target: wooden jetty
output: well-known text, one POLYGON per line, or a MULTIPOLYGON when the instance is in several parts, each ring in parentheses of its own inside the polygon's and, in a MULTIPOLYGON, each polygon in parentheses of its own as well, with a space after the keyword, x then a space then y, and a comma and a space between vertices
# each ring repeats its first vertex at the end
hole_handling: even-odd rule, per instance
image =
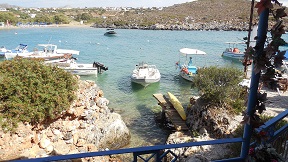
POLYGON ((187 127, 186 123, 181 117, 177 111, 169 100, 165 95, 161 94, 153 94, 153 96, 158 102, 158 106, 159 104, 162 108, 162 112, 164 116, 166 115, 174 126, 174 128, 178 131, 183 130, 181 131, 185 131, 189 130, 188 125, 187 127))

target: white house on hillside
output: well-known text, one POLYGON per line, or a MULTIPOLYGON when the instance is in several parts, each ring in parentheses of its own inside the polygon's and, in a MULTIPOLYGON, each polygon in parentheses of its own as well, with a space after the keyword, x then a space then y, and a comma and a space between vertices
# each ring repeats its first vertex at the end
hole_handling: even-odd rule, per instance
POLYGON ((4 12, 7 11, 6 8, 0 8, 0 12, 4 12))

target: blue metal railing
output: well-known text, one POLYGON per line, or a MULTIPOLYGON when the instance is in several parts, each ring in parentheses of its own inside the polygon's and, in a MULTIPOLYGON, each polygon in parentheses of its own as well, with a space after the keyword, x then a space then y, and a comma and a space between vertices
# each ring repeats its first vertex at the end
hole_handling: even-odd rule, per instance
POLYGON ((41 158, 29 159, 21 160, 17 160, 14 162, 18 161, 25 162, 54 161, 71 159, 75 159, 88 157, 101 156, 113 155, 120 154, 133 153, 134 155, 134 161, 137 161, 137 156, 140 156, 146 154, 158 154, 156 158, 159 160, 163 160, 161 158, 160 152, 164 150, 167 150, 177 148, 189 147, 196 146, 209 145, 222 144, 233 143, 242 142, 242 138, 232 138, 228 139, 222 139, 206 141, 196 142, 192 142, 177 144, 163 145, 149 146, 145 147, 129 148, 114 150, 103 151, 95 152, 84 153, 74 154, 64 155, 54 156, 41 158))
MULTIPOLYGON (((19 160, 15 160, 15 162, 19 161, 20 162, 37 162, 65 160, 72 159, 76 159, 89 157, 102 156, 114 155, 121 154, 126 154, 128 153, 133 154, 133 160, 130 161, 136 162, 140 159, 145 162, 149 162, 153 157, 155 161, 160 162, 165 158, 168 153, 172 154, 175 158, 171 161, 175 161, 179 158, 169 150, 171 149, 188 147, 208 145, 224 144, 231 143, 235 143, 244 142, 243 138, 227 138, 225 139, 221 139, 205 141, 197 142, 192 142, 177 144, 163 145, 149 146, 145 147, 129 148, 115 150, 101 151, 97 152, 93 152, 74 154, 54 156, 48 157, 31 159, 19 160), (146 155, 151 153, 150 157, 145 159, 140 155, 146 155), (167 150, 164 152, 162 151, 167 150)), ((270 128, 275 126, 275 124, 287 116, 288 116, 288 109, 277 116, 266 122, 266 123, 260 128, 266 130, 270 128)), ((268 142, 272 143, 276 141, 281 137, 286 135, 286 140, 287 142, 288 123, 286 125, 275 131, 268 142)), ((246 157, 237 157, 233 158, 214 161, 217 162, 225 162, 232 161, 234 162, 239 161, 243 161, 246 157)), ((287 159, 287 151, 288 151, 287 146, 282 144, 281 151, 283 157, 287 159), (286 153, 286 157, 283 156, 286 153)), ((251 143, 252 145, 256 143, 251 143)))
MULTIPOLYGON (((276 129, 275 127, 278 122, 285 118, 288 114, 288 110, 287 110, 283 112, 276 117, 273 118, 268 121, 263 125, 257 129, 257 132, 263 131, 268 132, 270 137, 269 138, 266 142, 272 144, 273 148, 275 148, 278 153, 285 159, 288 160, 288 123, 277 130, 276 129)), ((250 144, 250 146, 254 146, 258 144, 255 142, 254 142, 250 144)))

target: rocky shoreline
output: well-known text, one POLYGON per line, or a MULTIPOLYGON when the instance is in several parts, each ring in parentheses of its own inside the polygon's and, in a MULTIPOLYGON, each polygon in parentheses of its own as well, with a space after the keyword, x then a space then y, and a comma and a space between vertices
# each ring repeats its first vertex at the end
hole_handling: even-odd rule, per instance
POLYGON ((118 29, 133 29, 152 30, 182 30, 193 31, 206 30, 225 31, 248 31, 249 29, 249 23, 243 22, 242 24, 242 22, 238 24, 233 24, 230 22, 221 23, 215 22, 211 22, 209 23, 201 23, 185 24, 181 25, 171 24, 157 24, 149 26, 128 25, 126 26, 117 26, 102 24, 95 24, 91 25, 91 27, 98 28, 108 28, 112 27, 118 29))
MULTIPOLYGON (((223 22, 218 22, 214 21, 216 22, 211 22, 203 23, 199 22, 191 24, 183 24, 179 25, 175 24, 157 24, 149 26, 140 26, 137 24, 131 25, 119 26, 104 24, 94 24, 89 27, 100 28, 106 28, 125 29, 132 29, 151 30, 176 30, 195 31, 209 30, 218 31, 249 31, 249 22, 235 22, 231 21, 223 22)), ((271 22, 268 27, 271 28, 273 24, 271 22)))
MULTIPOLYGON (((157 24, 149 26, 141 26, 137 24, 132 24, 121 26, 117 26, 109 24, 82 24, 73 22, 73 23, 68 24, 56 25, 36 26, 7 26, 0 28, 1 31, 1 29, 18 28, 30 28, 57 27, 85 27, 102 28, 106 28, 125 29, 129 29, 150 30, 171 30, 182 31, 180 30, 187 31, 205 31, 203 30, 210 31, 208 30, 215 31, 249 31, 249 23, 247 22, 235 22, 231 21, 223 22, 218 22, 214 21, 216 22, 206 22, 208 23, 197 22, 190 24, 187 23, 179 25, 180 24, 157 24)), ((272 28, 273 24, 269 22, 269 29, 272 28)))
MULTIPOLYGON (((113 112, 108 108, 109 100, 105 98, 103 92, 94 81, 87 80, 83 81, 78 78, 79 84, 79 88, 77 92, 77 99, 73 102, 68 110, 64 112, 60 118, 49 125, 40 125, 36 128, 27 123, 23 124, 19 124, 19 126, 15 133, 4 133, 0 128, 0 161, 8 161, 14 159, 23 159, 80 153, 101 151, 109 149, 117 149, 125 147, 130 141, 130 132, 119 114, 113 112)), ((239 126, 242 119, 242 115, 231 116, 223 109, 216 109, 217 113, 212 111, 214 109, 209 109, 203 111, 201 100, 198 100, 196 96, 187 111, 187 123, 191 129, 196 131, 200 134, 194 137, 191 133, 177 132, 171 133, 166 141, 166 144, 174 144, 195 141, 202 141, 211 140, 219 138, 230 138, 234 136, 234 130, 239 126)), ((224 156, 230 154, 229 144, 224 145, 202 146, 186 148, 178 148, 172 150, 174 154, 178 155, 182 161, 207 161, 224 158, 224 156)), ((286 110, 287 97, 288 93, 279 94, 273 91, 265 90, 268 95, 268 99, 266 115, 274 116, 286 110)), ((78 161, 111 161, 111 156, 100 156, 98 157, 84 158, 78 161)))

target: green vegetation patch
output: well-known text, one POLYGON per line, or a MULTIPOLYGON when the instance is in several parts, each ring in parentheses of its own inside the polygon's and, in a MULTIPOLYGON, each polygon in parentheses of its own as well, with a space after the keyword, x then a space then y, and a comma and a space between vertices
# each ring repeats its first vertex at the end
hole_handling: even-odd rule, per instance
POLYGON ((243 111, 247 92, 246 89, 238 85, 243 80, 243 72, 238 69, 231 67, 222 67, 210 66, 212 67, 202 68, 198 70, 198 75, 196 75, 193 82, 193 86, 197 88, 201 94, 201 98, 210 103, 214 105, 225 105, 225 107, 231 107, 234 112, 238 113, 243 111))
POLYGON ((0 126, 6 131, 12 130, 17 127, 17 123, 22 122, 28 122, 33 125, 50 121, 59 117, 63 110, 67 110, 70 106, 72 101, 76 98, 75 91, 78 87, 77 80, 73 75, 63 70, 56 67, 45 66, 41 60, 29 59, 14 59, 10 61, 5 61, 0 63, 0 126))

